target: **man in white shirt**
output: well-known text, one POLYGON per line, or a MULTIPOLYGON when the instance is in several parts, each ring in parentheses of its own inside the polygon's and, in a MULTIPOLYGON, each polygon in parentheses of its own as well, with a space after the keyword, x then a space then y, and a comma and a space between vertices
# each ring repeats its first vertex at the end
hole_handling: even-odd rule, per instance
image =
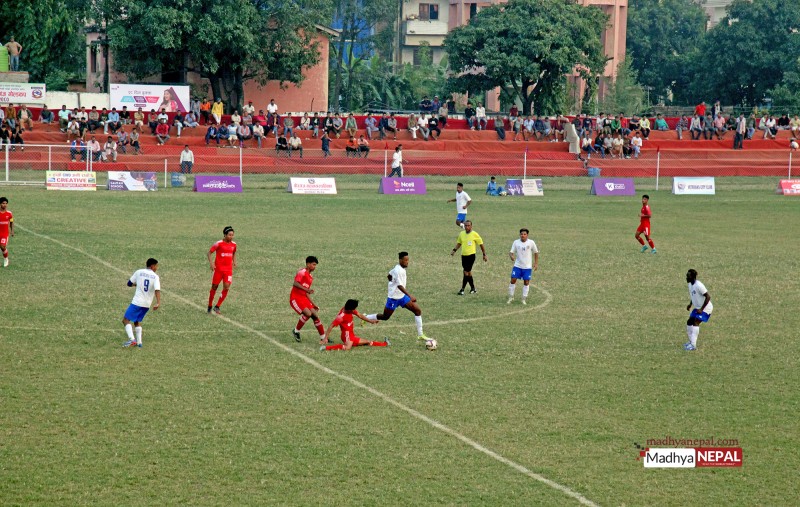
POLYGON ((136 287, 135 295, 122 320, 128 338, 123 347, 142 347, 142 329, 141 324, 155 297, 156 303, 152 306, 153 312, 159 308, 161 300, 160 279, 156 272, 158 268, 158 261, 153 258, 149 258, 146 263, 147 269, 136 270, 127 282, 128 287, 136 287), (135 337, 131 322, 135 327, 135 337))
POLYGON ((180 173, 191 174, 192 172, 194 161, 194 156, 193 152, 189 148, 188 144, 184 146, 184 150, 181 152, 180 159, 180 173))
POLYGON ((538 265, 539 251, 534 241, 528 238, 529 231, 526 227, 519 230, 520 238, 514 241, 509 252, 510 259, 514 261, 509 288, 509 297, 507 303, 510 304, 513 302, 516 285, 517 280, 521 278, 524 283, 522 295, 522 304, 526 306, 529 290, 529 286, 533 271, 538 270, 538 265))
POLYGON ((255 112, 256 110, 254 106, 253 105, 252 101, 248 101, 247 105, 243 106, 243 114, 247 115, 248 114, 252 116, 255 112))
POLYGON ((398 254, 398 264, 388 273, 388 295, 383 313, 379 314, 372 314, 365 316, 369 320, 380 320, 385 321, 389 319, 397 307, 403 307, 414 313, 418 339, 424 341, 429 339, 423 333, 423 327, 421 313, 421 309, 418 304, 416 298, 407 291, 406 286, 406 269, 409 263, 409 259, 408 252, 403 251, 398 254))
POLYGON ((486 115, 486 111, 482 104, 479 104, 476 109, 476 118, 478 130, 483 130, 487 128, 488 122, 486 115))
POLYGON ((110 135, 109 137, 108 135, 106 143, 105 142, 103 146, 102 159, 105 163, 110 157, 113 163, 117 161, 117 144, 110 135))
POLYGON ((301 139, 298 136, 296 132, 293 132, 291 137, 288 141, 289 147, 289 157, 291 157, 292 151, 299 151, 299 155, 302 160, 303 156, 303 148, 301 139))
POLYGON ((465 228, 464 223, 466 221, 467 209, 472 202, 470 197, 463 189, 463 183, 458 182, 457 185, 457 190, 455 198, 448 200, 447 203, 455 202, 457 211, 456 225, 463 229, 465 228))
POLYGON ((696 350, 696 344, 699 333, 699 327, 702 322, 708 322, 713 310, 713 305, 711 302, 711 298, 704 284, 697 280, 697 271, 693 269, 689 269, 686 276, 690 298, 690 302, 687 306, 687 311, 691 311, 687 324, 687 334, 690 340, 684 346, 684 350, 691 351, 696 350))
POLYGON ((638 130, 634 135, 634 136, 631 140, 631 148, 634 154, 634 159, 638 159, 643 144, 643 140, 639 135, 638 130))
POLYGON ((395 150, 395 152, 392 156, 392 164, 391 166, 392 170, 389 176, 390 178, 396 175, 401 178, 403 173, 402 161, 402 145, 398 145, 395 150))
POLYGON ((100 143, 96 140, 95 136, 91 136, 90 140, 87 143, 87 148, 91 154, 92 159, 96 162, 101 161, 102 151, 100 143))
POLYGON ((267 106, 267 110, 268 114, 273 115, 277 113, 278 111, 278 106, 275 102, 274 99, 271 99, 269 104, 267 106))

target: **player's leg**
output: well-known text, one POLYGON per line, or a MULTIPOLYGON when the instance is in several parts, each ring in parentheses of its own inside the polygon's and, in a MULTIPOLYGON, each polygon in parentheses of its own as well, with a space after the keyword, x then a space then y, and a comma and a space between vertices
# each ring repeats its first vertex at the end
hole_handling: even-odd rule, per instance
MULTIPOLYGON (((128 339, 123 345, 125 347, 133 346, 135 343, 135 339, 133 331, 133 327, 131 321, 124 317, 122 321, 126 335, 127 335, 128 339)), ((127 311, 126 314, 127 316, 127 311)))
POLYGON ((7 267, 9 264, 9 255, 7 247, 8 239, 7 237, 0 237, 0 251, 2 251, 3 261, 3 267, 7 267))
POLYGON ((136 343, 138 347, 142 347, 142 334, 143 328, 142 330, 141 322, 135 322, 134 324, 134 328, 136 343))
POLYGON ((523 284, 524 282, 522 293, 522 304, 525 305, 527 304, 527 298, 529 293, 530 285, 530 273, 529 275, 528 273, 527 278, 523 278, 523 284))
POLYGON ((515 293, 517 278, 516 268, 513 268, 509 285, 508 292, 509 297, 507 303, 507 304, 511 304, 513 302, 515 293))
POLYGON ((413 302, 409 301, 403 306, 407 309, 413 313, 415 317, 415 324, 418 335, 418 340, 425 340, 429 339, 424 335, 423 329, 422 312, 420 307, 417 302, 413 302))
POLYGON ((647 246, 644 239, 642 239, 641 235, 645 232, 646 228, 640 225, 637 229, 635 235, 635 239, 642 245, 641 252, 643 253, 647 250, 647 246))
POLYGON ((232 273, 230 274, 225 274, 223 278, 223 289, 215 307, 214 306, 214 311, 219 314, 220 312, 220 308, 225 300, 228 294, 229 289, 232 283, 232 273))
POLYGON ((311 316, 310 304, 306 301, 291 299, 290 301, 290 305, 293 310, 300 315, 299 319, 295 327, 292 331, 293 336, 297 342, 301 342, 300 331, 311 316))
POLYGON ((374 319, 384 321, 389 320, 397 306, 396 301, 398 300, 387 299, 387 301, 383 313, 377 314, 368 314, 366 317, 369 319, 374 319))
POLYGON ((464 271, 464 278, 462 281, 462 288, 459 294, 463 296, 464 289, 467 283, 470 285, 470 293, 473 294, 477 292, 475 286, 471 271, 474 264, 476 258, 476 254, 470 254, 472 255, 462 256, 462 267, 464 271))
POLYGON ((693 309, 687 321, 687 333, 689 341, 684 345, 684 350, 696 350, 696 345, 697 339, 699 332, 699 326, 701 321, 697 318, 699 314, 696 309, 693 309))
POLYGON ((223 279, 223 274, 215 269, 212 276, 212 280, 211 287, 209 292, 208 307, 207 312, 211 314, 214 298, 219 286, 223 279))
POLYGON ((644 235, 648 245, 649 245, 653 254, 657 253, 654 243, 650 237, 649 232, 649 226, 645 231, 644 235))
POLYGON ((309 317, 317 330, 320 336, 320 338, 324 338, 325 334, 325 329, 315 309, 311 308, 306 308, 309 312, 309 317))

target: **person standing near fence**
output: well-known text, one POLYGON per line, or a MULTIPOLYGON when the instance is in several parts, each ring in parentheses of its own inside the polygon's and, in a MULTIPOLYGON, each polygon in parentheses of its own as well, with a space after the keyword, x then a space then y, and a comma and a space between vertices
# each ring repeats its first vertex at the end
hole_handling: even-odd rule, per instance
POLYGON ((734 150, 739 149, 739 150, 743 149, 743 141, 745 137, 747 130, 746 124, 747 120, 742 112, 736 121, 734 140, 733 147, 734 150))
POLYGON ((652 213, 648 203, 649 203, 649 195, 646 194, 642 196, 642 207, 640 211, 640 224, 636 231, 635 238, 642 246, 641 251, 643 253, 647 251, 648 245, 652 250, 653 255, 657 253, 654 243, 650 237, 650 220, 652 213), (644 239, 640 238, 643 233, 644 239), (646 239, 647 244, 644 243, 646 239))
POLYGON ((14 237, 14 223, 13 214, 7 209, 8 205, 8 199, 5 197, 0 197, 0 250, 2 250, 3 262, 3 267, 8 267, 9 263, 8 241, 9 236, 14 237))
POLYGON ((186 144, 180 156, 180 172, 186 174, 191 174, 192 172, 194 161, 194 154, 190 149, 188 144, 186 144))
POLYGON ((395 150, 395 152, 392 157, 392 162, 391 166, 392 170, 389 176, 390 178, 395 176, 399 177, 403 177, 403 166, 402 145, 398 145, 395 150))
POLYGON ((14 37, 11 36, 8 43, 5 44, 6 50, 7 48, 9 54, 10 64, 9 70, 12 72, 16 72, 19 70, 19 66, 20 56, 23 46, 16 42, 14 37))

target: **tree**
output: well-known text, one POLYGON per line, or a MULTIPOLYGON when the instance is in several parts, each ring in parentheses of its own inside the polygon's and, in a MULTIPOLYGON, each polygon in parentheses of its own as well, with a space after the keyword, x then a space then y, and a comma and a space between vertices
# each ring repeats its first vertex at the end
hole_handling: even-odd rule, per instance
POLYGON ((615 114, 620 112, 629 115, 643 113, 642 109, 645 104, 644 91, 638 80, 638 76, 629 56, 618 65, 617 75, 616 79, 609 87, 608 91, 603 99, 600 109, 615 114))
POLYGON ((754 105, 761 101, 769 90, 781 83, 785 72, 793 65, 795 56, 800 55, 800 9, 790 7, 785 0, 736 0, 729 6, 727 16, 706 35, 701 46, 702 57, 695 62, 692 85, 697 94, 706 98, 717 99, 726 104, 737 104, 754 105))
POLYGON ((229 111, 242 106, 244 81, 255 80, 262 85, 271 80, 301 84, 303 69, 315 65, 319 59, 315 23, 324 19, 329 4, 324 0, 309 0, 305 2, 258 0, 120 0, 115 16, 109 21, 108 32, 115 59, 115 68, 137 80, 153 75, 174 74, 185 76, 187 72, 197 72, 202 77, 209 79, 214 96, 226 99, 229 111))
POLYGON ((469 23, 450 32, 445 40, 445 47, 450 59, 450 66, 455 75, 450 78, 449 89, 465 92, 490 89, 498 86, 511 89, 511 94, 522 102, 525 114, 529 114, 533 108, 542 113, 562 112, 554 109, 565 92, 565 75, 577 70, 584 79, 601 72, 606 61, 599 38, 607 23, 607 16, 595 7, 583 7, 570 0, 512 0, 508 3, 484 8, 469 23))
POLYGON ((682 103, 693 102, 688 90, 690 73, 685 70, 690 62, 699 55, 698 49, 706 31, 707 15, 696 0, 630 0, 628 9, 627 32, 627 57, 632 59, 631 69, 637 71, 641 85, 651 86, 656 95, 666 95, 671 93, 675 102, 682 103))
POLYGON ((784 74, 781 84, 772 89, 768 93, 772 100, 773 109, 778 113, 797 114, 800 112, 800 56, 794 59, 793 64, 784 74))

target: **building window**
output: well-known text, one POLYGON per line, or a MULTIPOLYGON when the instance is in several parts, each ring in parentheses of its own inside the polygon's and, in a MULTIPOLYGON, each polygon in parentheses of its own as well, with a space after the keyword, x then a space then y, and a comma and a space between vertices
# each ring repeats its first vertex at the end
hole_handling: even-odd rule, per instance
POLYGON ((469 15, 470 19, 474 18, 476 16, 477 12, 477 4, 475 3, 471 3, 470 6, 469 11, 469 15))
POLYGON ((421 3, 419 6, 419 20, 439 20, 439 5, 435 4, 421 3))
POLYGON ((90 46, 90 73, 97 73, 98 62, 97 59, 97 51, 99 50, 99 46, 90 46))

